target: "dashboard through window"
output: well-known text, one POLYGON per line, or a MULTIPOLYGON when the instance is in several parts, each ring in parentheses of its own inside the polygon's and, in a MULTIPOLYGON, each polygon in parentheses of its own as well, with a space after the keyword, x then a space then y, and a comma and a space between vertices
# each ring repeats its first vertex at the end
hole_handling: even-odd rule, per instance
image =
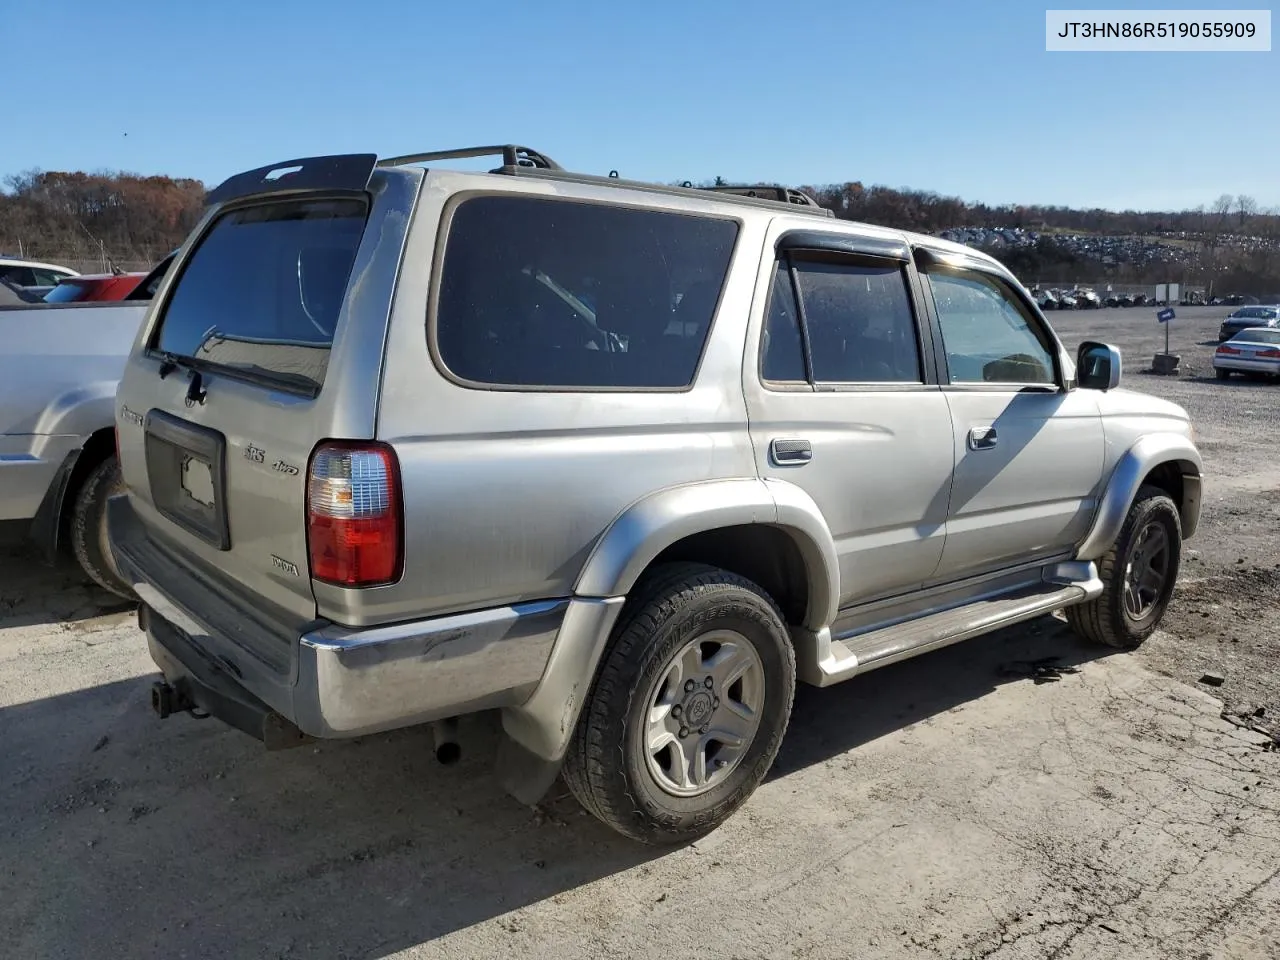
POLYGON ((1056 381, 1053 351, 1048 337, 1017 298, 997 279, 978 272, 947 270, 935 270, 926 273, 936 307, 950 378, 953 383, 1023 384, 1055 386, 1056 381))

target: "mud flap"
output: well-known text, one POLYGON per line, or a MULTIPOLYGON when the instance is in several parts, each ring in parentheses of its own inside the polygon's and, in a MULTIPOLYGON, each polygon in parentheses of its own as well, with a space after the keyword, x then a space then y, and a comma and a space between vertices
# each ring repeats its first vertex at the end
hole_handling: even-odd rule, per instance
POLYGON ((504 733, 500 741, 495 760, 494 775, 503 789, 521 803, 530 806, 536 805, 545 795, 559 775, 564 761, 549 761, 537 756, 504 733))

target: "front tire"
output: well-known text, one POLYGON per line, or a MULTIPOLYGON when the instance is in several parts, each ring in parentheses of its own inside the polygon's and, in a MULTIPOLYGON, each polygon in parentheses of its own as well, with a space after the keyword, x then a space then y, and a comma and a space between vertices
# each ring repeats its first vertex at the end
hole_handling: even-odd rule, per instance
POLYGON ((129 584, 120 576, 110 552, 106 524, 106 506, 109 498, 125 490, 117 461, 113 456, 94 467, 76 492, 70 526, 70 538, 75 557, 83 571, 102 588, 124 599, 133 600, 137 599, 129 584))
POLYGON ((1120 649, 1131 650, 1141 645, 1159 625, 1171 599, 1178 575, 1182 541, 1180 516, 1174 503, 1162 489, 1145 485, 1138 492, 1115 543, 1098 565, 1099 575, 1104 584, 1103 592, 1095 600, 1066 608, 1067 621, 1076 633, 1086 639, 1120 649))
POLYGON ((614 630, 570 744, 563 772, 566 783, 584 808, 616 831, 647 844, 670 844, 693 841, 720 826, 756 789, 773 763, 790 716, 795 686, 795 659, 784 621, 775 603, 759 586, 735 574, 700 564, 682 563, 659 566, 637 589, 614 630))

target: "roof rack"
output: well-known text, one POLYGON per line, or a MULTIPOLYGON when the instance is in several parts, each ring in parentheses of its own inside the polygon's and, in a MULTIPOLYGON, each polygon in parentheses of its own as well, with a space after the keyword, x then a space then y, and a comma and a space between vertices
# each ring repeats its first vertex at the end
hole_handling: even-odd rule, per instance
POLYGON ((717 185, 699 188, 704 190, 742 196, 753 197, 804 206, 818 207, 816 200, 807 194, 799 190, 775 185, 756 185, 744 186, 717 185))
POLYGON ((512 144, 485 146, 426 152, 387 158, 378 160, 378 166, 394 166, 450 159, 460 159, 491 156, 502 156, 504 168, 532 168, 552 170, 563 170, 561 166, 545 155, 528 147, 512 144))
POLYGON ((832 211, 822 207, 810 196, 798 190, 774 185, 720 186, 696 187, 688 180, 678 186, 668 186, 645 181, 624 180, 618 177, 617 171, 611 171, 607 177, 568 171, 543 153, 522 145, 506 144, 433 151, 379 159, 376 166, 387 167, 443 160, 495 156, 502 156, 503 166, 489 172, 508 175, 518 175, 635 189, 684 196, 709 192, 718 193, 725 201, 774 208, 783 203, 794 212, 803 212, 828 217, 835 217, 832 211))

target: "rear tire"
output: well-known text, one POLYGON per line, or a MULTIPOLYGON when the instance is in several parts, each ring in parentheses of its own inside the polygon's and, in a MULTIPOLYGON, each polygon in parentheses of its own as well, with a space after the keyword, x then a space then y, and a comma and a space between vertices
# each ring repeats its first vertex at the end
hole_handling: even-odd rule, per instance
POLYGON ((790 715, 795 689, 795 659, 785 624, 775 603, 758 585, 727 571, 701 564, 683 563, 658 566, 637 588, 616 625, 568 749, 562 777, 585 809, 619 833, 651 845, 693 841, 720 826, 755 791, 774 761, 790 715))
POLYGON ((1136 649, 1155 631, 1163 617, 1173 593, 1179 569, 1182 539, 1180 518, 1176 506, 1164 490, 1153 486, 1143 486, 1132 504, 1117 540, 1098 564, 1099 577, 1104 584, 1103 592, 1094 600, 1068 607, 1065 612, 1069 624, 1078 635, 1091 641, 1126 650, 1136 649))
POLYGON ((1218 380, 1229 380, 1231 376, 1231 371, 1223 368, 1215 368, 1215 375, 1218 380))
POLYGON ((110 552, 106 524, 106 507, 108 498, 125 491, 118 463, 114 457, 110 457, 92 469, 76 492, 70 526, 70 538, 75 557, 81 568, 93 581, 106 590, 124 599, 133 600, 137 599, 130 585, 120 576, 110 552))

